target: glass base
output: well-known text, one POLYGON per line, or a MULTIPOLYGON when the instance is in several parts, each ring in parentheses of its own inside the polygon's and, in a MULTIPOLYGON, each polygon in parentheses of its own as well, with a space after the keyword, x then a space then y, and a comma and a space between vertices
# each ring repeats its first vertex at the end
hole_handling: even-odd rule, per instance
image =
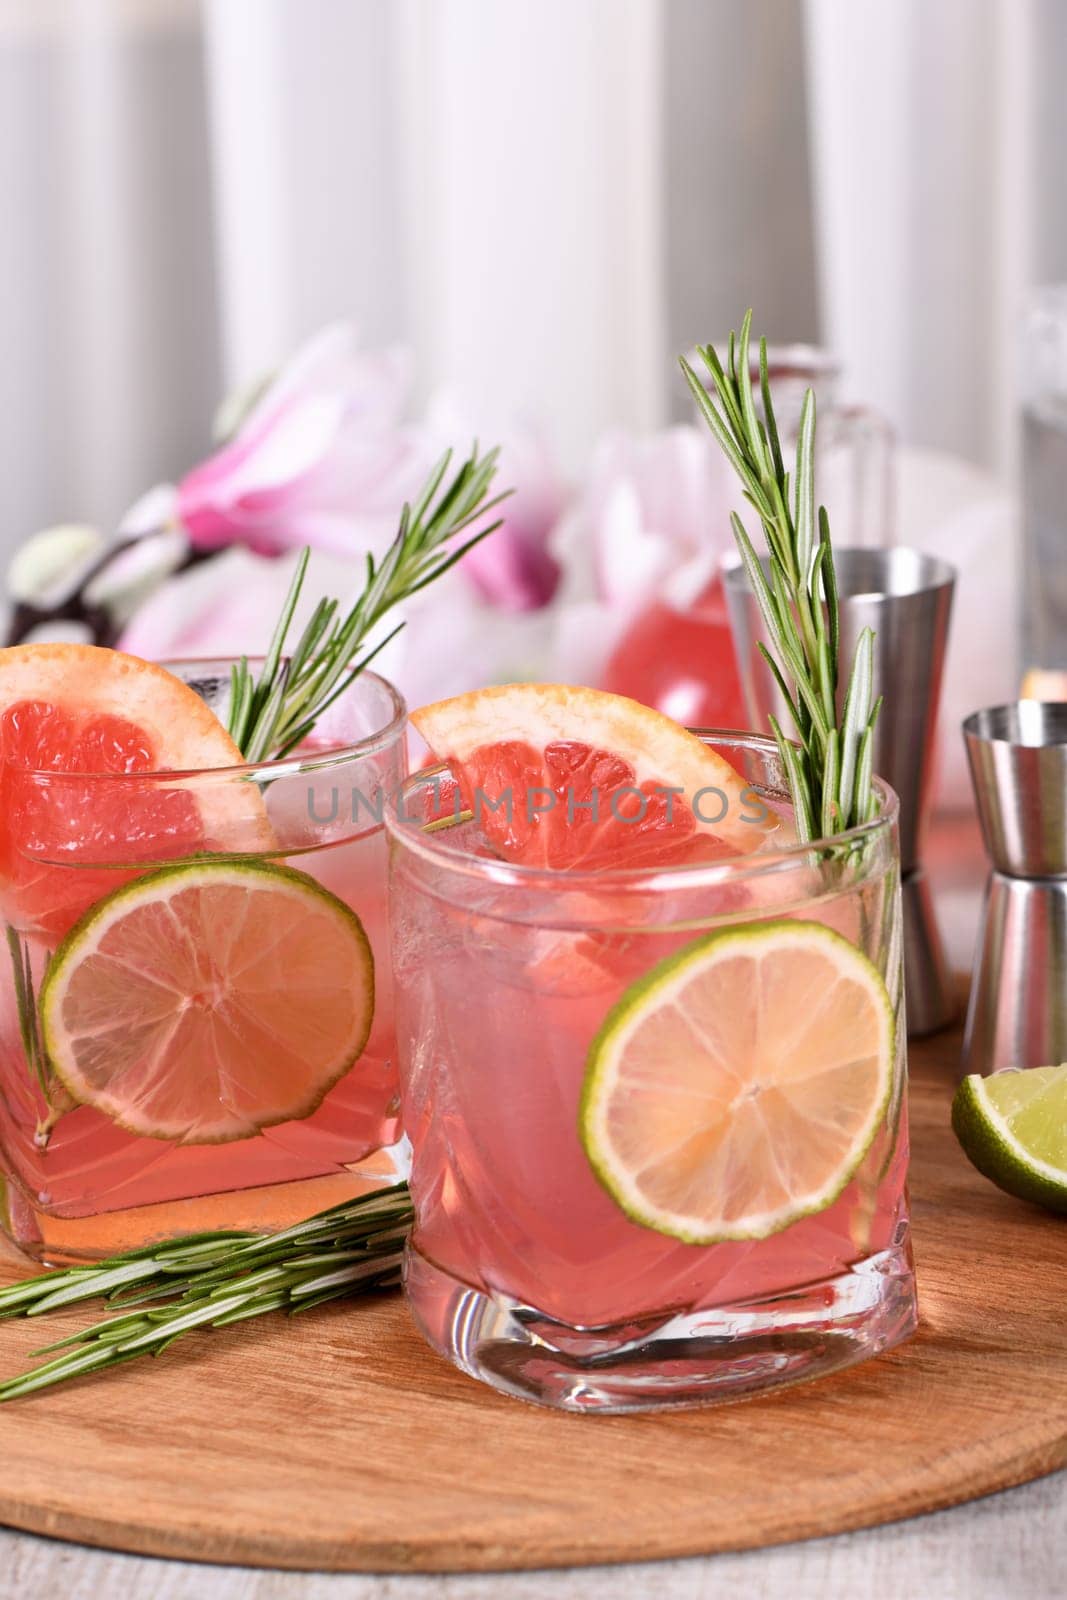
POLYGON ((404 1285, 415 1320, 431 1346, 468 1374, 509 1395, 562 1410, 611 1414, 742 1399, 779 1386, 825 1375, 870 1358, 910 1337, 918 1322, 911 1246, 906 1242, 864 1260, 845 1273, 775 1297, 652 1318, 623 1326, 582 1328, 565 1325, 507 1297, 477 1290, 440 1269, 408 1245, 404 1285))
POLYGON ((328 1208, 406 1179, 410 1166, 410 1146, 405 1137, 396 1144, 373 1152, 341 1171, 309 1178, 71 1218, 59 1217, 33 1203, 19 1185, 0 1176, 0 1229, 22 1253, 47 1266, 74 1265, 101 1259, 149 1244, 205 1231, 220 1230, 278 1232, 328 1208))

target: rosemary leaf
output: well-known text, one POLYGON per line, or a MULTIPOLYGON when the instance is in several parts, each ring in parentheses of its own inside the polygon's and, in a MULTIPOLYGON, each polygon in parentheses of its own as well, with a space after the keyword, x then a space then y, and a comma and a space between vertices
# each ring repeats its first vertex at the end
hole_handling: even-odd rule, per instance
POLYGON ((304 580, 310 556, 310 547, 305 547, 300 553, 293 581, 272 636, 262 670, 263 679, 267 682, 272 681, 278 668, 286 638, 304 580))
POLYGON ((874 714, 870 712, 872 652, 870 635, 860 639, 848 678, 849 688, 841 715, 837 709, 838 684, 841 680, 839 605, 829 524, 824 507, 816 508, 814 474, 817 407, 810 388, 803 400, 793 474, 786 471, 772 397, 765 340, 759 340, 758 380, 750 365, 751 312, 746 312, 739 335, 729 334, 725 367, 713 346, 696 347, 710 382, 703 382, 684 358, 680 366, 702 416, 740 480, 743 495, 760 517, 769 556, 762 564, 739 516, 730 516, 735 539, 767 633, 767 656, 800 745, 791 743, 775 717, 770 719, 793 802, 798 835, 806 841, 839 833, 877 813, 871 768, 874 714), (756 382, 763 414, 757 412, 756 382))
POLYGON ((731 513, 731 522, 740 556, 757 601, 764 623, 773 642, 777 645, 782 631, 783 619, 778 613, 776 601, 767 582, 759 559, 744 527, 736 513, 731 513))
POLYGON ((17 930, 8 925, 6 929, 7 941, 11 957, 19 1031, 25 1059, 36 1070, 36 1063, 33 1050, 31 1021, 32 997, 28 998, 22 946, 17 930))
MULTIPOLYGON (((699 353, 712 375, 717 392, 722 400, 724 411, 735 439, 743 446, 745 434, 742 414, 735 400, 733 387, 728 380, 713 346, 700 347, 699 353)), ((733 354, 731 349, 729 371, 733 371, 733 354)))
POLYGON ((801 725, 801 713, 793 699, 780 668, 772 655, 761 640, 757 646, 762 657, 775 679, 778 689, 786 703, 795 726, 799 729, 801 725))
MULTIPOLYGON (((21 938, 17 930, 7 924, 6 935, 12 967, 18 1028, 24 1057, 43 1099, 49 1108, 49 1114, 37 1122, 37 1144, 46 1144, 52 1126, 70 1102, 64 1091, 58 1093, 41 1034, 29 943, 21 938)), ((45 955, 45 973, 51 957, 45 955)))
MULTIPOLYGON (((813 575, 813 581, 820 582, 825 599, 830 639, 831 659, 837 672, 839 660, 840 630, 839 603, 828 516, 824 507, 819 507, 820 546, 821 558, 820 565, 813 575)), ((836 694, 837 682, 835 674, 834 689, 836 694)))
POLYGON ((857 822, 871 821, 876 814, 876 799, 872 785, 873 749, 874 732, 882 704, 881 695, 874 705, 868 725, 860 742, 853 804, 857 822))
MULTIPOLYGON (((869 781, 872 765, 873 732, 870 726, 864 732, 860 740, 855 782, 855 791, 857 796, 861 793, 865 779, 869 781)), ((869 819, 869 812, 865 810, 857 816, 859 821, 865 821, 869 819)))
POLYGON ((862 798, 862 791, 857 793, 856 779, 858 768, 860 741, 868 726, 871 706, 873 662, 872 655, 874 634, 870 628, 865 628, 859 637, 846 694, 841 731, 841 751, 840 776, 836 788, 846 827, 853 821, 860 821, 855 801, 862 798))
POLYGON ((810 806, 810 790, 796 746, 785 738, 776 718, 769 714, 769 721, 785 770, 794 810, 794 822, 798 839, 803 843, 815 839, 815 828, 810 806))
POLYGON ((177 1339, 197 1330, 222 1327, 282 1309, 292 1313, 339 1298, 396 1286, 402 1249, 413 1212, 406 1184, 398 1185, 329 1209, 277 1234, 205 1234, 128 1253, 98 1264, 47 1273, 0 1290, 0 1316, 34 1316, 99 1297, 116 1312, 36 1352, 52 1357, 29 1372, 0 1383, 0 1402, 15 1399, 83 1374, 107 1370, 143 1355, 159 1355, 177 1339))
POLYGON ((765 423, 771 451, 774 477, 776 484, 780 485, 785 478, 780 440, 773 405, 769 379, 766 340, 760 340, 760 384, 765 423))
POLYGON ((814 545, 815 521, 813 452, 816 422, 814 394, 810 388, 805 394, 800 417, 795 484, 796 504, 796 547, 798 578, 805 578, 808 574, 814 545))
POLYGON ((132 1262, 116 1266, 106 1273, 96 1269, 88 1269, 84 1276, 37 1299, 27 1314, 37 1315, 63 1309, 82 1300, 111 1294, 113 1290, 144 1282, 155 1270, 151 1262, 132 1262))
MULTIPOLYGON (((746 460, 704 386, 683 357, 681 365, 697 404, 721 448, 740 478, 752 492, 758 493, 759 486, 746 460)), ((707 362, 707 357, 702 348, 701 353, 707 362)))
POLYGON ((69 1378, 81 1375, 106 1365, 113 1366, 117 1362, 112 1348, 105 1344, 99 1344, 73 1353, 67 1353, 58 1357, 54 1361, 41 1365, 29 1372, 0 1386, 0 1401, 17 1399, 69 1378))
POLYGON ((414 502, 403 507, 395 538, 379 562, 367 555, 364 590, 343 618, 336 600, 321 600, 286 660, 286 644, 304 585, 310 552, 303 550, 257 678, 244 659, 232 672, 229 731, 248 762, 256 762, 288 754, 310 735, 319 717, 371 662, 393 634, 368 647, 368 637, 387 613, 445 574, 473 546, 501 526, 498 518, 458 545, 456 537, 489 514, 506 496, 489 497, 499 454, 495 449, 481 456, 476 444, 467 460, 449 477, 452 452, 446 452, 434 467, 414 502))
MULTIPOLYGON (((739 386, 739 398, 745 439, 751 454, 752 462, 761 483, 771 475, 771 464, 764 437, 757 417, 751 381, 742 381, 739 386)), ((738 347, 737 364, 740 373, 746 375, 750 372, 749 344, 751 332, 752 313, 749 309, 743 319, 738 347)))
POLYGON ((841 809, 838 799, 838 773, 840 758, 841 734, 834 727, 829 734, 826 745, 822 799, 821 832, 823 837, 828 837, 837 831, 841 809))

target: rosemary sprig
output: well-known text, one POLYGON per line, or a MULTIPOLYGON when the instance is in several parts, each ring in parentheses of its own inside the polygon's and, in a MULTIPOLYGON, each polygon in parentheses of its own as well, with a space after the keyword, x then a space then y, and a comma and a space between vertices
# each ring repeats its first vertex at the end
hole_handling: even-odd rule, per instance
POLYGON ((469 457, 446 484, 451 452, 446 452, 433 470, 415 502, 403 506, 397 534, 379 564, 367 555, 365 586, 358 600, 342 620, 337 600, 321 599, 294 648, 285 655, 286 641, 304 581, 310 551, 304 549, 257 680, 244 657, 232 672, 229 732, 249 763, 286 755, 307 738, 319 716, 339 697, 399 630, 401 624, 375 646, 358 654, 369 633, 387 612, 433 582, 500 525, 500 518, 454 548, 448 542, 500 503, 506 494, 487 499, 496 469, 498 450, 480 456, 475 444, 469 457))
POLYGON ((739 516, 730 515, 735 538, 774 650, 759 646, 784 699, 797 742, 788 739, 774 716, 769 719, 788 781, 799 837, 805 840, 837 834, 876 815, 871 766, 873 732, 882 701, 872 705, 873 632, 865 628, 858 641, 840 719, 836 707, 839 672, 839 613, 829 524, 825 508, 816 509, 814 485, 815 396, 809 388, 802 405, 794 476, 786 470, 770 392, 766 340, 759 342, 759 384, 763 418, 757 414, 749 357, 752 313, 748 311, 738 336, 730 335, 725 368, 712 345, 697 347, 715 393, 710 394, 684 357, 680 364, 701 412, 742 483, 744 498, 755 508, 764 529, 769 558, 767 575, 739 516))
POLYGON ((12 966, 18 1025, 25 1059, 45 1100, 49 1100, 50 1076, 47 1059, 40 1036, 39 1020, 28 944, 21 939, 16 929, 8 925, 6 929, 7 942, 12 966))
POLYGON ((218 1328, 281 1309, 293 1314, 336 1299, 397 1286, 402 1248, 413 1214, 406 1184, 401 1183, 322 1212, 277 1234, 206 1233, 116 1256, 100 1263, 41 1274, 0 1290, 0 1317, 37 1316, 100 1297, 117 1313, 34 1352, 53 1357, 30 1371, 0 1383, 0 1403, 24 1396, 82 1374, 106 1370, 143 1355, 158 1355, 175 1340, 198 1327, 218 1328))
MULTIPOLYGON (((38 1119, 35 1135, 36 1146, 43 1149, 48 1145, 52 1130, 62 1115, 73 1107, 74 1102, 53 1073, 42 1038, 37 997, 35 993, 29 943, 7 924, 6 935, 12 968, 17 1020, 24 1059, 46 1105, 48 1111, 38 1119)), ((45 954, 45 973, 51 957, 45 954)))

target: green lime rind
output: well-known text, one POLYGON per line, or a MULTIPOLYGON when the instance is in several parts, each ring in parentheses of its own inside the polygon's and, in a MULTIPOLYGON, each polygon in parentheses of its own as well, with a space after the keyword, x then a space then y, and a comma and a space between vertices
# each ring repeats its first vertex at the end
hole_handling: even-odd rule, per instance
POLYGON ((1001 1073, 988 1078, 969 1074, 959 1085, 952 1104, 952 1127, 963 1150, 975 1168, 1002 1190, 1058 1214, 1067 1214, 1067 1064, 1001 1073))
MULTIPOLYGON (((315 1092, 296 1110, 289 1107, 276 1116, 257 1117, 255 1127, 260 1129, 313 1115, 327 1095, 360 1058, 369 1038, 375 1012, 375 976, 373 952, 363 924, 353 909, 306 872, 248 855, 223 858, 191 858, 147 872, 97 901, 66 934, 50 960, 38 996, 42 1038, 51 1069, 75 1104, 94 1104, 64 1058, 59 1015, 70 974, 88 952, 94 931, 124 906, 157 898, 158 887, 171 881, 205 882, 263 876, 314 896, 328 906, 357 941, 362 953, 367 1002, 364 1027, 356 1043, 343 1060, 315 1086, 315 1092)), ((179 1134, 131 1122, 109 1108, 101 1110, 115 1125, 136 1136, 200 1145, 233 1143, 250 1136, 248 1130, 183 1140, 179 1134)))
POLYGON ((635 1223, 685 1243, 701 1246, 772 1237, 803 1218, 824 1211, 838 1199, 859 1168, 891 1103, 896 1047, 896 1024, 893 1007, 883 978, 866 956, 840 934, 820 923, 781 918, 717 930, 693 942, 665 958, 634 982, 611 1008, 589 1047, 578 1112, 578 1135, 595 1176, 620 1209, 635 1223), (666 1222, 662 1214, 641 1204, 611 1158, 598 1127, 599 1114, 613 1083, 613 1062, 619 1045, 633 1023, 661 1003, 670 983, 728 949, 780 937, 785 933, 821 941, 862 978, 882 1010, 884 1026, 882 1054, 885 1084, 862 1135, 828 1185, 807 1204, 786 1209, 762 1226, 733 1225, 714 1229, 666 1222))

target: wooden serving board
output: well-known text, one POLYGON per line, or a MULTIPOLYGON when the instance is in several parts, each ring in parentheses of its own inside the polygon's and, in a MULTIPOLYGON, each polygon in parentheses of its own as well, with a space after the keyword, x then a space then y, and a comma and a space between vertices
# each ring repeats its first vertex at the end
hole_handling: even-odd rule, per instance
MULTIPOLYGON (((162 1357, 0 1408, 0 1520, 21 1529, 140 1553, 262 1566, 409 1571, 500 1569, 637 1560, 747 1548, 857 1528, 939 1508, 1051 1472, 1067 1463, 1067 1224, 998 1193, 968 1166, 949 1131, 948 1110, 959 1054, 958 1033, 912 1047, 913 1203, 922 1328, 911 1343, 863 1367, 744 1404, 627 1418, 562 1416, 505 1398, 459 1374, 421 1344, 398 1297, 194 1337, 162 1357)), ((20 1369, 34 1344, 80 1325, 85 1314, 0 1324, 0 1372, 20 1369)), ((14 1279, 21 1267, 10 1253, 0 1258, 0 1280, 14 1279)))

